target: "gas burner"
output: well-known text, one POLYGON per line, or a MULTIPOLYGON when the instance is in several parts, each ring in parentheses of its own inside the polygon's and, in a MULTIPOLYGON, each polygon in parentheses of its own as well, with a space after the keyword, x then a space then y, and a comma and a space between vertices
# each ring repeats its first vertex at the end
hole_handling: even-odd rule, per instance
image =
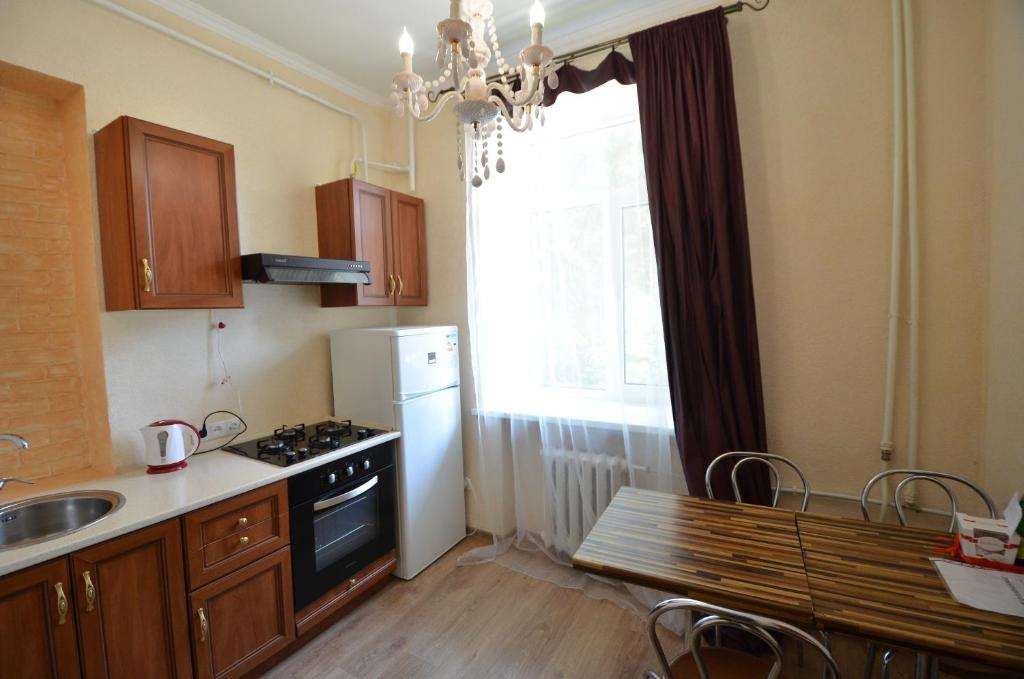
POLYGON ((351 419, 340 422, 329 421, 316 426, 316 434, 333 436, 340 435, 351 435, 352 425, 351 419))
POLYGON ((275 438, 288 443, 293 443, 305 438, 305 424, 301 424, 290 427, 284 425, 280 428, 274 430, 273 434, 275 438))
POLYGON ((336 448, 339 446, 339 442, 337 438, 333 436, 325 434, 318 434, 309 439, 310 446, 315 449, 336 448))
POLYGON ((273 454, 288 450, 288 445, 285 441, 276 437, 261 440, 257 442, 257 449, 260 454, 273 454))

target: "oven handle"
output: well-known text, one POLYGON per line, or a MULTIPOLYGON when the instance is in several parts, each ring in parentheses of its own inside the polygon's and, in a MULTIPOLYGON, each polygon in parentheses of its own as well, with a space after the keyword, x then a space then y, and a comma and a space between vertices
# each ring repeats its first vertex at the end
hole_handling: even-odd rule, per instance
POLYGON ((333 507, 367 492, 379 483, 379 476, 376 476, 369 481, 350 491, 344 493, 333 498, 314 503, 313 508, 314 512, 318 512, 333 507))

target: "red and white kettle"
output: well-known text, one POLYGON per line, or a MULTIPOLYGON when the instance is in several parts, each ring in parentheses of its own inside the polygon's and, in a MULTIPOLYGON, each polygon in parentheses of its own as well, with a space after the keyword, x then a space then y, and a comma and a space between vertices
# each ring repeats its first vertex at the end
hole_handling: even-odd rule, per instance
POLYGON ((140 429, 146 445, 146 462, 148 466, 147 472, 152 474, 165 473, 185 468, 187 464, 187 458, 198 450, 201 437, 199 431, 189 423, 179 420, 160 420, 140 429))

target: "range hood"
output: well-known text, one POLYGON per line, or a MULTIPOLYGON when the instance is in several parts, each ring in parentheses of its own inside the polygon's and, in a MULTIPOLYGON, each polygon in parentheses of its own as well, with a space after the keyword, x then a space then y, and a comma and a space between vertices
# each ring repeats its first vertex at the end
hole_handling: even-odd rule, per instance
POLYGON ((260 253, 241 256, 243 279, 248 282, 286 284, 369 284, 370 263, 366 261, 343 260, 260 253))

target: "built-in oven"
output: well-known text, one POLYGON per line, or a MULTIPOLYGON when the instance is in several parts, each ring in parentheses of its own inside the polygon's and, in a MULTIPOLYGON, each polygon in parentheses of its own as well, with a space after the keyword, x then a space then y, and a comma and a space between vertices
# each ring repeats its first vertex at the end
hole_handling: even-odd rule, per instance
POLYGON ((390 441, 291 477, 289 483, 291 546, 295 609, 300 610, 395 548, 395 498, 394 443, 390 441))

